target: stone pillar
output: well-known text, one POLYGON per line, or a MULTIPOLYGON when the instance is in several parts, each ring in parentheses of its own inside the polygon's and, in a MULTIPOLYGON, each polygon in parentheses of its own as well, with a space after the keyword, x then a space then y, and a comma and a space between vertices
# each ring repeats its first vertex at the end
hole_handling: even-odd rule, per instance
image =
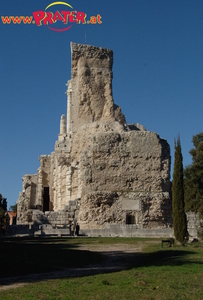
POLYGON ((72 85, 70 79, 66 85, 68 88, 66 93, 67 95, 67 134, 71 134, 72 127, 71 124, 71 113, 72 97, 72 85))
POLYGON ((61 196, 61 167, 59 164, 58 169, 58 192, 57 190, 58 194, 57 205, 58 210, 62 209, 61 208, 61 199, 62 201, 61 196))
POLYGON ((57 211, 57 207, 56 196, 56 190, 54 190, 54 204, 53 211, 57 211))
POLYGON ((56 184, 57 181, 56 176, 57 178, 56 173, 56 168, 54 168, 53 175, 53 210, 55 211, 57 209, 56 196, 56 187, 57 189, 56 184))
POLYGON ((77 198, 81 198, 81 183, 80 168, 80 164, 79 162, 78 169, 78 193, 77 198))
POLYGON ((68 205, 70 200, 71 200, 71 166, 69 166, 67 171, 66 174, 66 201, 65 205, 68 205))
POLYGON ((60 124, 60 133, 61 135, 66 134, 66 118, 64 113, 61 117, 60 124))
POLYGON ((41 165, 38 169, 37 186, 37 193, 36 208, 40 209, 41 211, 43 207, 43 190, 42 175, 42 170, 41 165))

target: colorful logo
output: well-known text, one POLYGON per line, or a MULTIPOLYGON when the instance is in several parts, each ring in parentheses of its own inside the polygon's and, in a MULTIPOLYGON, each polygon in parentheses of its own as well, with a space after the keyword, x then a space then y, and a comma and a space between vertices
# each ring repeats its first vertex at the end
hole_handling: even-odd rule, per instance
POLYGON ((65 2, 58 1, 50 4, 46 7, 44 11, 42 10, 37 11, 33 12, 33 16, 1 16, 2 22, 4 24, 35 24, 38 26, 47 26, 51 30, 59 32, 67 31, 71 28, 73 24, 92 24, 90 25, 102 24, 101 18, 102 18, 100 14, 87 18, 87 14, 84 12, 73 10, 73 7, 69 4, 65 2), (58 7, 62 6, 63 8, 59 10, 58 7), (55 6, 57 6, 57 10, 54 10, 55 6))

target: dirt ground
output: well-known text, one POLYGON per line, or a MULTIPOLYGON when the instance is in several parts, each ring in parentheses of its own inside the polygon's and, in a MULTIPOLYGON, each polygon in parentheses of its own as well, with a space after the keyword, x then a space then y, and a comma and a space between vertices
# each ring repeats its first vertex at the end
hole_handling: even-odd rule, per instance
POLYGON ((127 269, 134 253, 138 252, 142 252, 143 247, 143 243, 141 242, 136 245, 136 246, 128 244, 124 244, 104 245, 81 245, 80 248, 81 250, 96 251, 101 252, 105 254, 106 258, 101 264, 93 265, 88 265, 81 268, 71 268, 61 271, 52 272, 46 273, 32 274, 25 276, 13 277, 2 279, 0 279, 0 291, 5 290, 21 287, 30 283, 35 282, 52 279, 60 278, 75 277, 79 277, 92 275, 104 273, 113 272, 122 270, 127 269))

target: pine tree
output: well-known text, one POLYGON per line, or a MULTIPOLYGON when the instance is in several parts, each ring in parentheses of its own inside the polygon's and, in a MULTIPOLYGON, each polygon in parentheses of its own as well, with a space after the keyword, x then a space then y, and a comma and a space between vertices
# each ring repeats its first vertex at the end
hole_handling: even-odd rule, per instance
POLYGON ((187 237, 187 223, 185 211, 184 196, 183 170, 183 162, 181 150, 180 137, 178 137, 177 142, 177 144, 175 140, 175 154, 174 169, 173 176, 172 191, 172 195, 173 217, 173 221, 174 233, 175 237, 179 242, 184 243, 184 242, 187 237))

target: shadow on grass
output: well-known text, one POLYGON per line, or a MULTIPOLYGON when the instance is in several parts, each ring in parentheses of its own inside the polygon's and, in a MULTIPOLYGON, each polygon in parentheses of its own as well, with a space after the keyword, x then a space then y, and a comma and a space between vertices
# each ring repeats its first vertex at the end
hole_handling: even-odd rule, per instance
POLYGON ((136 252, 132 253, 128 253, 120 251, 90 251, 79 249, 81 241, 70 238, 69 239, 49 238, 42 239, 24 238, 16 239, 0 239, 0 245, 1 261, 0 285, 9 285, 19 283, 28 283, 57 278, 78 277, 86 276, 104 273, 114 272, 126 269, 155 266, 174 266, 193 263, 203 264, 199 261, 190 260, 188 256, 195 253, 191 251, 174 249, 170 250, 163 250, 147 253, 136 252))
POLYGON ((141 267, 160 266, 181 266, 185 264, 189 264, 194 263, 202 264, 203 262, 191 260, 189 260, 188 255, 196 254, 195 253, 195 252, 184 250, 160 250, 162 251, 158 251, 151 253, 142 253, 130 254, 128 258, 129 258, 129 262, 128 267, 131 268, 141 267))
POLYGON ((104 260, 104 256, 98 252, 93 252, 80 250, 77 244, 72 242, 71 238, 66 240, 57 238, 31 239, 14 238, 16 239, 5 239, 0 241, 0 253, 3 254, 3 261, 1 258, 1 267, 0 278, 20 276, 23 276, 34 273, 39 273, 55 271, 61 271, 68 268, 80 268, 88 264, 100 263, 104 260))

